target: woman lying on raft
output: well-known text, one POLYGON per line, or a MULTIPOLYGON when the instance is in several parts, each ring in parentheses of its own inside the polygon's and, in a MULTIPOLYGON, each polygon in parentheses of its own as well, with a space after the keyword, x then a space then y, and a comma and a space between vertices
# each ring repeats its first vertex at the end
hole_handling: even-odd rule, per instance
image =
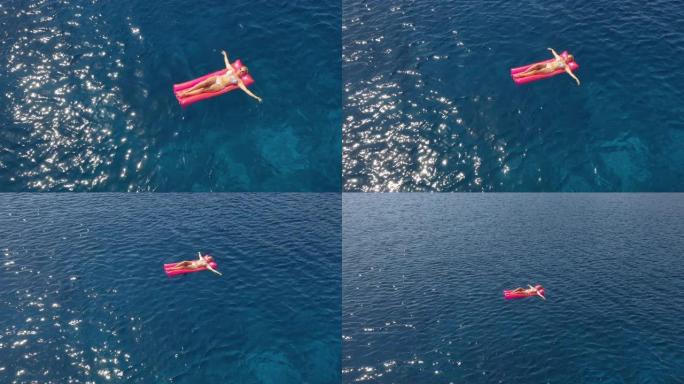
POLYGON ((248 68, 243 65, 237 73, 230 63, 226 52, 222 51, 223 56, 227 71, 223 75, 210 77, 202 81, 190 88, 184 91, 179 93, 179 96, 184 97, 196 95, 207 92, 217 92, 229 86, 237 86, 247 94, 261 103, 262 99, 251 92, 245 85, 241 79, 241 77, 248 73, 248 68))
POLYGON ((541 297, 541 298, 545 300, 545 297, 543 291, 544 290, 543 286, 539 285, 534 286, 528 285, 529 288, 524 288, 520 287, 515 289, 509 292, 524 294, 531 295, 537 295, 541 297))
POLYGON ((548 48, 549 52, 550 50, 556 59, 554 61, 546 63, 540 63, 533 65, 524 71, 512 76, 516 78, 521 78, 554 72, 558 70, 563 70, 575 80, 578 86, 580 85, 580 81, 571 70, 569 64, 574 61, 574 56, 570 54, 563 56, 558 55, 552 48, 548 48))
POLYGON ((207 255, 203 256, 198 251, 199 260, 187 261, 183 261, 179 262, 173 266, 168 268, 167 271, 181 270, 188 269, 192 269, 205 268, 219 275, 223 275, 221 273, 212 268, 211 263, 215 261, 212 256, 207 255))

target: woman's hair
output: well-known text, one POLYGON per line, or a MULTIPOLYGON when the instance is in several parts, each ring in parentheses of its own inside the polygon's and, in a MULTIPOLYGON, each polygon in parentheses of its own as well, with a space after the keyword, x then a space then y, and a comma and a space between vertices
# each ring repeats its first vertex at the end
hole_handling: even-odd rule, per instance
POLYGON ((239 71, 239 72, 243 73, 247 73, 249 72, 248 67, 244 66, 242 66, 239 71))
POLYGON ((213 257, 209 255, 205 255, 204 258, 205 260, 209 262, 213 262, 214 261, 213 257))
POLYGON ((541 285, 535 285, 535 286, 534 288, 538 290, 544 289, 543 288, 543 286, 541 285))
POLYGON ((572 54, 568 54, 566 58, 566 61, 569 62, 573 62, 574 60, 574 56, 572 54))

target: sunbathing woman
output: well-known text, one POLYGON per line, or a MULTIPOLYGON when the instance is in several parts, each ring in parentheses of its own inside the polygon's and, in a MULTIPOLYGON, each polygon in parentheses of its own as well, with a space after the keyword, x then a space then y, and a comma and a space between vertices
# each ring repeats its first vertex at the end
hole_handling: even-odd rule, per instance
POLYGON ((212 268, 211 263, 215 261, 212 256, 207 255, 203 256, 198 252, 199 259, 191 261, 182 261, 177 263, 173 266, 168 268, 168 271, 187 269, 195 269, 203 267, 219 275, 223 275, 221 273, 212 268))
POLYGON ((223 75, 210 77, 200 82, 187 90, 186 90, 178 94, 182 97, 186 97, 208 92, 217 92, 229 86, 237 86, 247 94, 261 103, 262 99, 251 92, 245 85, 241 79, 241 77, 248 73, 248 68, 243 66, 237 73, 230 63, 226 52, 222 51, 227 71, 223 75))
POLYGON ((557 71, 558 70, 563 70, 571 76, 576 81, 578 86, 580 85, 580 81, 571 70, 569 65, 574 59, 573 55, 569 54, 566 56, 559 56, 553 48, 548 48, 555 57, 554 61, 546 63, 539 63, 531 66, 523 72, 513 75, 514 77, 519 78, 527 77, 541 74, 545 74, 557 71))
POLYGON ((539 296, 543 299, 545 300, 544 291, 544 290, 543 286, 539 285, 534 286, 528 285, 529 288, 524 288, 520 287, 513 290, 512 291, 512 292, 519 293, 531 294, 535 294, 539 296))

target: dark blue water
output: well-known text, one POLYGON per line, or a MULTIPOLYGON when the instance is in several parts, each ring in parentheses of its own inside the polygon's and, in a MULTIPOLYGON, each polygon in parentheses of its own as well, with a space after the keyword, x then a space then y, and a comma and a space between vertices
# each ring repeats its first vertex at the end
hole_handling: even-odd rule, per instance
POLYGON ((345 94, 345 120, 343 128, 343 186, 346 191, 684 191, 684 70, 684 3, 675 0, 637 1, 473 1, 351 0, 343 2, 343 78, 345 94), (546 47, 571 51, 581 66, 577 73, 582 83, 580 87, 567 75, 519 87, 511 81, 508 69, 551 57, 546 47))
POLYGON ((340 315, 341 287, 340 195, 239 194, 147 195, 103 194, 38 195, 0 195, 0 382, 5 383, 294 383, 335 383, 340 381, 340 315), (213 254, 223 277, 204 272, 168 279, 161 264, 195 257, 197 250, 213 254))
POLYGON ((681 327, 684 285, 684 195, 594 194, 506 194, 372 195, 346 194, 343 199, 343 382, 367 381, 377 383, 681 383, 684 376, 684 334, 681 327), (535 298, 505 302, 501 290, 528 284, 544 284, 547 301, 535 298))
POLYGON ((166 1, 8 0, 0 6, 0 190, 9 191, 340 191, 341 118, 341 4, 333 1, 166 1), (242 59, 257 81, 251 89, 265 100, 260 104, 239 91, 180 109, 171 90, 172 85, 224 67, 220 49, 228 50, 231 60, 242 59))

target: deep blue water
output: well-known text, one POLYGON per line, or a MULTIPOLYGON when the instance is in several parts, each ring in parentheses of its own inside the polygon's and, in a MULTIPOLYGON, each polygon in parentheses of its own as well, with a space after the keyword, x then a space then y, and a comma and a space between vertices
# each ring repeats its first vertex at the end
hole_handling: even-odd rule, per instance
POLYGON ((341 4, 333 1, 224 1, 208 0, 188 1, 11 0, 0 3, 0 190, 7 191, 340 191, 341 147, 341 4), (193 105, 184 110, 177 105, 171 86, 224 67, 220 49, 228 50, 231 60, 242 59, 257 81, 251 89, 265 101, 260 104, 239 91, 193 105))
POLYGON ((410 383, 681 383, 684 376, 684 334, 681 327, 684 285, 684 196, 663 194, 464 194, 346 194, 343 198, 343 382, 410 383), (544 284, 547 301, 535 298, 511 301, 503 300, 502 290, 528 284, 544 284))
POLYGON ((163 194, 52 194, 6 195, 0 195, 0 382, 5 383, 256 383, 336 383, 340 381, 341 223, 340 194, 201 194, 185 195, 163 194), (204 272, 168 279, 161 264, 195 257, 198 250, 215 256, 223 277, 204 272))
POLYGON ((627 1, 519 1, 351 0, 343 2, 343 70, 345 117, 343 128, 343 188, 349 191, 684 191, 684 5, 679 0, 627 1), (546 47, 571 51, 581 66, 577 73, 582 83, 580 87, 567 75, 519 87, 510 80, 509 69, 551 57, 546 47))

